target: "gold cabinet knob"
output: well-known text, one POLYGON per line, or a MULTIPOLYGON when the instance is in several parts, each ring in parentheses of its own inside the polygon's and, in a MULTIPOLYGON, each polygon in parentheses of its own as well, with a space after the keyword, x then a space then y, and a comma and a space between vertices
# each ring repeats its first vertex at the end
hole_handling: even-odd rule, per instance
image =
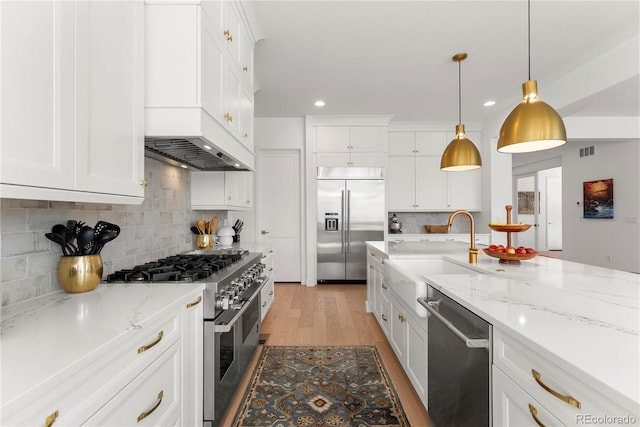
POLYGON ((245 66, 241 69, 245 72, 248 72, 248 68, 249 67, 245 66))
POLYGON ((139 181, 139 185, 144 186, 142 187, 147 187, 148 185, 148 181, 145 177, 145 179, 143 179, 139 181))

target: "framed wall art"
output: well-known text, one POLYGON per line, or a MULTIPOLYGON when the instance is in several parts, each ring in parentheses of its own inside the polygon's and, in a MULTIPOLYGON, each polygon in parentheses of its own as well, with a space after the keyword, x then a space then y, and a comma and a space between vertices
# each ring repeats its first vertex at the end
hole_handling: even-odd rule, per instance
POLYGON ((535 211, 535 192, 531 191, 518 191, 517 195, 518 197, 518 209, 516 213, 526 215, 533 215, 535 211))
POLYGON ((583 182, 583 217, 587 218, 610 219, 614 217, 613 179, 604 179, 600 180, 583 182))

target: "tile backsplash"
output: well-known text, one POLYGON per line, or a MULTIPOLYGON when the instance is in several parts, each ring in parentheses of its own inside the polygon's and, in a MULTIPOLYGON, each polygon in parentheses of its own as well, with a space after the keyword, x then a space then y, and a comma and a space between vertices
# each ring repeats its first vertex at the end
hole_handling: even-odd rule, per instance
POLYGON ((50 232, 53 225, 59 223, 65 224, 70 219, 82 221, 93 227, 99 219, 121 226, 121 235, 105 246, 101 253, 104 265, 103 278, 114 271, 193 249, 195 238, 190 229, 197 217, 209 218, 215 214, 222 220, 227 218, 227 212, 205 211, 193 212, 190 207, 190 176, 188 172, 151 159, 145 158, 145 176, 150 183, 145 189, 145 199, 141 205, 120 205, 8 199, 0 199, 0 304, 4 306, 59 290, 56 274, 58 260, 62 253, 60 247, 46 238, 45 233, 50 232))
MULTIPOLYGON (((402 234, 427 234, 424 225, 446 225, 451 212, 388 212, 389 219, 395 213, 398 219, 398 222, 402 224, 402 234)), ((458 215, 453 221, 450 233, 469 233, 470 229, 470 223, 467 217, 458 215)), ((476 217, 473 212, 474 222, 478 223, 476 217)))

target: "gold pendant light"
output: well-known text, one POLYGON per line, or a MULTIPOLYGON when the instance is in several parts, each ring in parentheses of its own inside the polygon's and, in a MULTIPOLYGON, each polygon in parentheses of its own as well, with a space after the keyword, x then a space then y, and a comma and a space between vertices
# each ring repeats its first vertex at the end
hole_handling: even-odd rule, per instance
POLYGON ((537 81, 531 79, 531 58, 530 47, 531 43, 530 16, 530 0, 528 0, 528 40, 529 62, 529 79, 522 84, 523 100, 508 116, 501 127, 497 148, 499 152, 508 153, 523 153, 544 150, 557 147, 566 143, 566 131, 562 118, 552 107, 538 98, 537 81))
POLYGON ((459 123, 456 127, 456 134, 453 140, 449 143, 444 152, 441 159, 441 170, 446 171, 465 171, 480 168, 482 164, 480 155, 474 143, 465 136, 465 131, 464 126, 461 122, 461 82, 460 63, 467 58, 467 53, 458 53, 452 57, 453 62, 458 62, 459 68, 459 123))

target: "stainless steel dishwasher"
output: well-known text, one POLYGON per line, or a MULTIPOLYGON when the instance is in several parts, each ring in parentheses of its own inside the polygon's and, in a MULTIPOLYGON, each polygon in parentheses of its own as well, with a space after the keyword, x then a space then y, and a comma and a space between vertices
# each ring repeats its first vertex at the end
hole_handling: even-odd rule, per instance
POLYGON ((428 285, 426 298, 419 298, 419 303, 425 307, 428 313, 428 411, 433 427, 478 427, 491 425, 491 408, 490 372, 492 360, 491 356, 491 325, 447 296, 428 285))

